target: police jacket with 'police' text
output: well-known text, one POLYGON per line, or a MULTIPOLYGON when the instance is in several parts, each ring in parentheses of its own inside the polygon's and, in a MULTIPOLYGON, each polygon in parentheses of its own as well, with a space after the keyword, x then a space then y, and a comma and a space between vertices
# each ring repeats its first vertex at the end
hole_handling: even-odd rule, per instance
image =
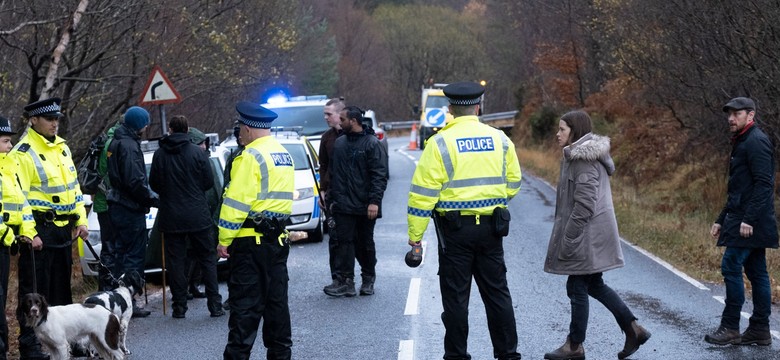
POLYGON ((257 242, 270 240, 264 238, 252 228, 244 226, 246 220, 261 216, 268 218, 277 218, 283 223, 291 216, 294 187, 294 166, 292 157, 286 149, 272 136, 265 136, 254 140, 234 159, 231 172, 231 180, 225 192, 218 225, 219 231, 219 243, 224 246, 230 246, 235 238, 242 237, 254 237, 257 242))
MULTIPOLYGON (((75 222, 76 226, 87 225, 83 196, 78 182, 76 168, 72 159, 72 154, 64 139, 56 135, 53 142, 48 140, 34 130, 30 128, 15 147, 13 151, 19 164, 19 180, 23 192, 27 195, 27 199, 33 211, 44 211, 53 210, 59 215, 78 215, 79 219, 75 222)), ((65 226, 69 220, 59 220, 54 222, 58 226, 65 226)))
POLYGON ((412 179, 408 203, 407 215, 409 240, 420 241, 433 211, 458 211, 462 214, 491 215, 495 207, 506 207, 507 201, 519 192, 521 180, 521 171, 514 145, 503 132, 480 122, 476 116, 461 116, 450 121, 439 133, 428 139, 412 179))

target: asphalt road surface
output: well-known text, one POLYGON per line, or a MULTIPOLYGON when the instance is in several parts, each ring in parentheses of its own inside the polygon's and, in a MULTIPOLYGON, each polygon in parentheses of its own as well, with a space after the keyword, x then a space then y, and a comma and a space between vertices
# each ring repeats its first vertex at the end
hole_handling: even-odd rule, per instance
MULTIPOLYGON (((376 295, 347 298, 330 298, 321 289, 329 282, 327 237, 323 243, 293 244, 288 262, 290 281, 289 294, 293 334, 293 359, 442 359, 444 330, 440 317, 442 309, 438 285, 435 231, 431 223, 424 237, 427 247, 423 265, 415 269, 407 268, 402 258, 408 250, 406 230, 406 204, 410 182, 420 151, 407 150, 408 138, 390 138, 391 177, 383 204, 383 218, 378 221, 375 233, 378 260, 376 295)), ((711 346, 703 341, 703 335, 718 327, 722 306, 723 288, 713 284, 702 284, 681 274, 640 249, 623 243, 626 267, 605 273, 605 281, 622 296, 642 324, 652 333, 652 338, 630 359, 780 359, 780 337, 773 331, 775 343, 768 347, 746 346, 711 346)), ((510 202, 512 218, 510 235, 504 241, 508 280, 515 310, 520 351, 524 359, 543 359, 543 354, 560 346, 567 335, 570 306, 565 290, 566 277, 544 273, 542 269, 554 213, 555 190, 545 182, 524 173, 521 193, 510 202)), ((203 298, 191 301, 185 319, 172 319, 170 309, 163 315, 161 294, 151 294, 147 308, 153 311, 151 317, 131 320, 127 342, 133 359, 221 359, 227 336, 227 317, 210 318, 203 298)), ((591 300, 590 320, 585 347, 587 359, 616 359, 625 338, 610 313, 597 301, 591 300)), ((473 359, 493 359, 482 300, 474 284, 471 297, 469 350, 473 359)), ((265 359, 265 349, 259 335, 251 359, 265 359)), ((780 330, 776 308, 770 324, 774 330, 780 330)), ((227 297, 227 286, 221 282, 222 297, 227 297)), ((749 302, 742 311, 751 312, 749 302)), ((742 329, 747 325, 747 318, 743 318, 742 329)))

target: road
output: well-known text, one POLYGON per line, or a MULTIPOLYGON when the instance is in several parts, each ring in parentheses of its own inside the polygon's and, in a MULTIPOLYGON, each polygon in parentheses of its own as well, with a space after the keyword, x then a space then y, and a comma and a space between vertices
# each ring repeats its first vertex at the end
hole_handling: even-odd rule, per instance
MULTIPOLYGON (((289 257, 290 301, 295 359, 419 359, 442 359, 444 330, 440 317, 442 308, 438 285, 435 231, 430 225, 424 239, 428 245, 423 265, 414 269, 406 267, 402 258, 409 248, 406 244, 406 203, 410 180, 421 151, 407 151, 408 138, 389 138, 391 175, 383 205, 383 218, 378 221, 375 233, 378 260, 376 295, 347 298, 329 298, 321 290, 330 281, 326 243, 294 244, 289 257)), ((605 281, 623 297, 640 321, 654 336, 631 359, 780 359, 780 340, 775 332, 775 343, 770 347, 711 346, 703 341, 704 334, 718 327, 724 289, 713 284, 701 284, 672 270, 628 244, 623 243, 626 267, 605 273, 605 281)), ((508 279, 516 315, 520 351, 525 359, 542 359, 544 354, 562 344, 567 334, 569 318, 569 301, 565 292, 566 277, 542 272, 554 211, 555 190, 544 182, 525 173, 521 193, 509 204, 512 215, 511 232, 504 242, 508 279)), ((152 294, 147 308, 153 311, 150 317, 131 321, 127 344, 133 353, 131 359, 220 359, 227 337, 227 317, 210 318, 203 299, 192 300, 185 320, 162 315, 161 294, 152 294)), ((596 301, 591 301, 591 315, 585 348, 588 359, 614 359, 623 346, 624 336, 607 310, 596 301)), ((469 350, 473 359, 493 359, 482 302, 474 284, 471 298, 469 350)), ((259 337, 251 359, 264 359, 266 354, 259 337)), ((772 329, 780 329, 776 310, 771 322, 772 329)), ((223 297, 227 297, 227 287, 223 282, 220 286, 223 297)), ((743 311, 751 312, 748 303, 743 311)), ((748 321, 743 319, 743 330, 748 321)))

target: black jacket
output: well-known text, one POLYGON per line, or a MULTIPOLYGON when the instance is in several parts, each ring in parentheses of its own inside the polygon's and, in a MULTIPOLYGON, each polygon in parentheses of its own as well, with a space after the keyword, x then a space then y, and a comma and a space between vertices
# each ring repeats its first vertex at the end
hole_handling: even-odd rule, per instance
POLYGON ((160 140, 160 148, 154 153, 150 174, 150 185, 160 196, 160 205, 157 217, 160 231, 174 233, 195 232, 213 226, 209 205, 206 196, 206 191, 214 186, 213 176, 207 153, 197 146, 191 143, 187 133, 173 133, 160 140))
POLYGON ((736 138, 732 149, 729 166, 728 195, 727 202, 716 223, 721 224, 721 231, 718 241, 718 246, 758 248, 778 248, 778 236, 774 205, 775 161, 772 143, 764 132, 754 124, 750 129, 736 138), (753 226, 753 235, 747 238, 742 238, 739 233, 741 222, 753 226))
POLYGON ((367 215, 367 208, 369 204, 379 205, 379 217, 381 217, 381 206, 383 195, 387 185, 388 173, 388 156, 371 128, 363 124, 363 131, 356 133, 345 133, 336 139, 333 150, 333 156, 330 162, 330 193, 328 197, 332 203, 332 210, 337 213, 356 215, 367 215))
POLYGON ((319 151, 320 179, 320 191, 328 191, 330 188, 330 184, 331 176, 329 171, 332 154, 335 141, 342 133, 341 131, 331 127, 329 130, 322 134, 319 151))
POLYGON ((111 189, 107 195, 107 200, 110 205, 118 204, 133 210, 147 213, 149 207, 156 207, 159 199, 149 188, 147 174, 143 156, 140 146, 140 138, 137 132, 123 125, 115 130, 113 139, 108 147, 108 174, 111 185, 111 189))

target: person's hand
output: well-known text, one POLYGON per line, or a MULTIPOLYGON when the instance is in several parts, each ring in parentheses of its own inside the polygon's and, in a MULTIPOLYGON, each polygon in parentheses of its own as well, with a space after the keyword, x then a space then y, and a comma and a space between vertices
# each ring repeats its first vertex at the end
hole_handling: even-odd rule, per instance
POLYGON ((378 209, 379 209, 378 205, 374 204, 370 204, 368 207, 368 211, 367 215, 370 220, 376 219, 378 215, 378 209))
POLYGON ((325 204, 324 200, 326 191, 321 191, 320 194, 318 201, 319 205, 321 208, 325 209, 325 204))
POLYGON ((41 250, 43 246, 42 240, 40 237, 36 235, 33 239, 31 244, 33 250, 41 250))
POLYGON ((753 235, 753 227, 743 222, 742 222, 740 226, 740 235, 745 238, 749 237, 753 235))
POLYGON ((88 231, 86 226, 84 225, 78 225, 73 231, 73 238, 79 237, 80 238, 85 241, 88 237, 88 231))
POLYGON ((720 233, 721 225, 717 223, 714 223, 711 228, 710 233, 712 237, 717 238, 719 237, 720 233))
POLYGON ((228 252, 228 248, 225 246, 220 244, 217 248, 217 252, 220 258, 229 258, 230 256, 228 252))
POLYGON ((421 243, 420 241, 416 241, 409 239, 408 242, 409 245, 413 247, 415 246, 419 246, 421 243))

